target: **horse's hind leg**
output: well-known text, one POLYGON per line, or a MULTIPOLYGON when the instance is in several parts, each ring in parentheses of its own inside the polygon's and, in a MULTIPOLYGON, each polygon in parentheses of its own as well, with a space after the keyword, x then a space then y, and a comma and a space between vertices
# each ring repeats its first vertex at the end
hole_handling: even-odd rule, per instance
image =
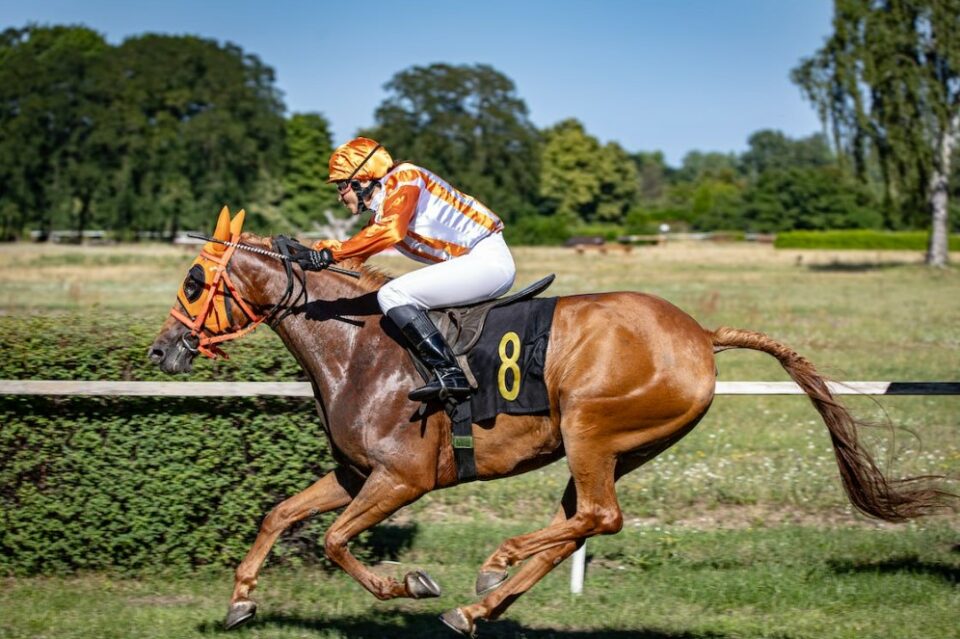
MULTIPOLYGON (((497 565, 497 552, 482 566, 478 582, 478 594, 484 594, 481 590, 481 583, 489 583, 495 589, 481 601, 469 606, 448 611, 441 618, 444 623, 466 636, 473 635, 476 619, 492 620, 498 618, 520 597, 584 543, 585 539, 558 544, 531 556, 514 575, 501 586, 497 587, 504 579, 496 580, 492 576, 501 575, 505 579, 506 573, 486 572, 488 565, 497 565), (491 575, 486 580, 484 575, 491 575)), ((673 442, 664 442, 664 444, 631 457, 622 458, 616 463, 615 480, 635 469, 666 448, 673 442)), ((571 518, 576 512, 576 492, 572 478, 566 487, 560 508, 554 517, 551 526, 571 518)))
POLYGON ((231 600, 225 625, 228 630, 251 619, 256 611, 256 604, 248 598, 250 593, 256 586, 258 574, 267 555, 279 536, 292 524, 312 515, 340 508, 350 502, 362 483, 354 474, 342 469, 338 469, 329 473, 305 490, 277 505, 264 519, 255 542, 235 572, 235 586, 231 600))
POLYGON ((558 516, 551 525, 538 531, 506 540, 487 560, 481 569, 484 572, 504 571, 531 556, 558 545, 600 534, 614 534, 622 528, 622 515, 615 492, 616 457, 613 453, 596 449, 588 444, 582 445, 572 443, 567 445, 568 459, 575 491, 575 508, 573 514, 565 517, 558 516))
POLYGON ((392 578, 378 576, 354 557, 346 546, 354 537, 385 519, 397 510, 421 497, 428 489, 404 483, 404 479, 381 467, 373 471, 355 498, 331 526, 325 536, 325 549, 327 556, 377 598, 383 600, 399 597, 423 598, 440 596, 439 586, 423 571, 409 572, 402 583, 392 578))
MULTIPOLYGON (((472 634, 475 620, 480 619, 492 620, 500 616, 512 603, 536 584, 548 573, 571 554, 584 542, 568 542, 544 551, 533 556, 507 581, 505 572, 487 571, 482 567, 477 582, 477 595, 488 595, 481 601, 473 605, 448 611, 441 618, 443 622, 452 628, 468 636, 472 634)), ((551 521, 551 526, 563 521, 574 515, 576 506, 574 484, 571 479, 567 485, 560 508, 551 521)))
POLYGON ((447 625, 467 636, 473 635, 475 619, 499 615, 517 598, 533 586, 558 563, 571 554, 585 538, 599 534, 614 534, 622 528, 622 516, 615 493, 616 456, 595 446, 584 446, 573 440, 567 447, 569 465, 573 476, 565 492, 563 507, 556 515, 550 525, 538 531, 506 540, 500 546, 482 566, 478 586, 485 574, 503 574, 509 567, 536 555, 536 560, 528 562, 509 580, 476 605, 447 611, 441 618, 447 625))

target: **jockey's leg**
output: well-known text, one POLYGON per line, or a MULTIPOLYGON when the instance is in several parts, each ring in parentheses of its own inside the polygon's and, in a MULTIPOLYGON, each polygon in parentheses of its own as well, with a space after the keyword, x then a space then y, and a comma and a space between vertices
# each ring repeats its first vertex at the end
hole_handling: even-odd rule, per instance
POLYGON ((405 274, 385 284, 378 293, 378 301, 382 310, 400 329, 419 357, 435 373, 435 379, 423 387, 412 392, 409 398, 419 401, 449 396, 460 397, 470 394, 469 385, 450 348, 431 321, 425 311, 432 308, 465 305, 505 293, 512 286, 515 275, 515 264, 500 234, 495 234, 479 242, 470 253, 405 274))
POLYGON ((407 304, 391 308, 386 315, 396 324, 419 358, 434 374, 434 378, 423 386, 409 393, 408 397, 414 401, 444 400, 448 397, 459 399, 468 396, 471 391, 471 387, 452 350, 426 313, 414 305, 407 304))

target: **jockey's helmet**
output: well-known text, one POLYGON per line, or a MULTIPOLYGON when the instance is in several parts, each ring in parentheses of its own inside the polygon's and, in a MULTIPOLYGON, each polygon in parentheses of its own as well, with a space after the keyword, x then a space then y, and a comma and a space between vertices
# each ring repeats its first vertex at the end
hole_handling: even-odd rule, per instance
POLYGON ((360 181, 376 180, 386 175, 393 163, 392 157, 384 147, 375 141, 365 137, 358 137, 338 147, 332 154, 329 161, 329 183, 355 180, 360 181))

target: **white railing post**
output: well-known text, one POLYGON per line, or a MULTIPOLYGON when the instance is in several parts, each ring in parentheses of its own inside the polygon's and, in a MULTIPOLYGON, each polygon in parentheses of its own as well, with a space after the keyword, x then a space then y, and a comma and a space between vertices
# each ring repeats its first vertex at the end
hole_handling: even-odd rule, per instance
POLYGON ((572 562, 571 567, 570 590, 572 594, 581 594, 583 589, 585 569, 586 545, 586 541, 578 548, 571 557, 572 562))

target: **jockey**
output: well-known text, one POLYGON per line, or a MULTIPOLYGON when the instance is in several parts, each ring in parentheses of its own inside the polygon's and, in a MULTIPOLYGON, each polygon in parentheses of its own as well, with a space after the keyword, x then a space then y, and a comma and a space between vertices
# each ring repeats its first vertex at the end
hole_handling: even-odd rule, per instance
POLYGON ((392 246, 404 255, 430 265, 391 280, 379 290, 377 297, 380 308, 398 327, 419 358, 434 374, 434 380, 408 394, 415 401, 452 398, 460 399, 469 395, 471 388, 450 347, 426 313, 427 309, 468 304, 506 293, 513 284, 516 270, 513 258, 502 236, 503 223, 497 215, 476 199, 459 191, 430 171, 407 162, 394 162, 387 150, 374 140, 358 137, 337 148, 329 160, 329 181, 336 184, 340 200, 354 216, 368 210, 373 212, 370 221, 359 233, 346 241, 324 240, 315 243, 307 268, 322 268, 332 262, 353 258, 365 259, 392 246))

